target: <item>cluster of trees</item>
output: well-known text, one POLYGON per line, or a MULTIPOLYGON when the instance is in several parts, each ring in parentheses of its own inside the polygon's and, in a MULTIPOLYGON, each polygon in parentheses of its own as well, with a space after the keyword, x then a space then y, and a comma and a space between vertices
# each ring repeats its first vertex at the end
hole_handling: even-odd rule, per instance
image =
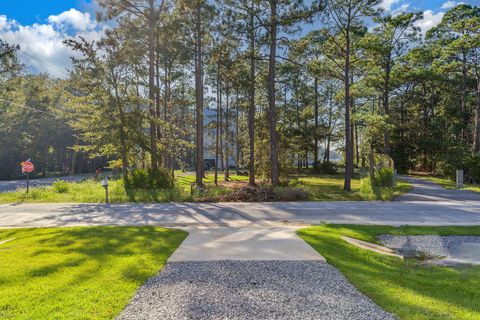
MULTIPOLYGON (((446 13, 441 23, 423 36, 418 26, 422 13, 386 14, 379 9, 380 0, 335 0, 307 2, 296 0, 97 0, 102 9, 97 19, 115 22, 100 42, 89 42, 82 38, 65 41, 77 53, 69 79, 62 81, 39 77, 23 77, 25 96, 55 107, 53 113, 64 122, 44 119, 50 124, 30 124, 37 130, 50 129, 71 131, 71 141, 63 139, 55 150, 75 145, 71 150, 94 157, 117 158, 125 176, 132 167, 172 169, 187 166, 195 166, 197 186, 203 186, 205 137, 214 134, 216 161, 226 163, 225 179, 228 179, 228 158, 234 157, 238 165, 248 166, 252 186, 256 177, 268 178, 274 186, 279 184, 281 170, 312 165, 315 171, 328 166, 333 148, 343 153, 345 168, 345 190, 350 190, 354 167, 371 167, 376 154, 382 153, 391 156, 400 170, 437 170, 465 165, 465 159, 474 158, 480 151, 480 8, 461 4, 446 13), (62 87, 61 94, 48 90, 49 97, 27 95, 33 79, 49 88, 62 87), (208 108, 216 114, 214 121, 206 123, 204 113, 208 108)), ((43 111, 42 104, 35 101, 31 104, 43 111)), ((15 59, 14 50, 5 59, 15 59)), ((0 131, 0 143, 4 143, 4 134, 0 131)), ((56 134, 46 133, 53 140, 56 134)))
POLYGON ((71 172, 75 167, 78 172, 84 170, 83 166, 89 161, 85 157, 76 164, 74 152, 68 148, 75 144, 72 130, 64 121, 60 121, 55 113, 54 108, 63 95, 63 88, 60 81, 52 79, 45 75, 24 75, 24 67, 19 62, 16 55, 19 48, 8 44, 0 40, 0 179, 7 179, 18 177, 21 172, 20 162, 30 158, 34 159, 39 173, 45 175, 46 171, 55 172, 71 172))

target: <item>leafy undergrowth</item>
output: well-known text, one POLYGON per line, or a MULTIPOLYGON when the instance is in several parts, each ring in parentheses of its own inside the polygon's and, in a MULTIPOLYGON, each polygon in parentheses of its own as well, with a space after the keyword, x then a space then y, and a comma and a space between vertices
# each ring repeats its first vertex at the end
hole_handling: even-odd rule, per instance
MULTIPOLYGON (((207 174, 204 180, 205 189, 202 193, 192 188, 192 184, 195 180, 195 175, 191 173, 177 173, 175 188, 166 190, 153 189, 147 190, 126 190, 122 180, 110 180, 109 185, 109 200, 113 203, 124 203, 131 202, 144 203, 167 202, 196 201, 290 201, 309 200, 314 201, 375 200, 389 200, 410 190, 410 186, 407 182, 399 181, 398 186, 394 188, 370 191, 361 190, 360 179, 352 179, 352 192, 343 191, 343 175, 292 175, 287 185, 276 188, 267 194, 263 191, 271 189, 265 184, 259 183, 260 188, 257 195, 246 194, 245 190, 248 189, 248 177, 235 175, 230 176, 229 182, 223 182, 223 175, 219 175, 219 186, 214 186, 214 174, 207 174)), ((58 181, 52 186, 32 188, 28 194, 23 188, 13 192, 0 193, 0 203, 16 203, 20 202, 37 203, 101 203, 105 201, 105 191, 98 181, 91 179, 77 183, 58 181)))
POLYGON ((403 319, 480 319, 480 266, 444 267, 426 267, 413 260, 402 260, 397 258, 386 256, 358 248, 342 240, 339 236, 347 236, 366 241, 378 243, 376 236, 383 234, 409 235, 480 235, 480 227, 406 227, 334 225, 322 225, 299 230, 298 234, 333 265, 341 271, 349 281, 381 307, 403 319))
POLYGON ((139 286, 162 269, 167 259, 186 237, 187 232, 153 227, 77 227, 71 228, 21 229, 7 229, 0 231, 0 240, 15 239, 0 246, 0 319, 114 319, 121 311, 139 286))

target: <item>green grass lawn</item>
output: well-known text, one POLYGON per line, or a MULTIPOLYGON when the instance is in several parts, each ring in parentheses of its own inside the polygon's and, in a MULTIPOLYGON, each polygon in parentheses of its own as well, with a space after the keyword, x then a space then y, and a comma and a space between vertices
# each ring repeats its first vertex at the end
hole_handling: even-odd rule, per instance
POLYGON ((162 269, 167 259, 186 237, 186 232, 154 227, 75 227, 69 228, 25 229, 0 229, 0 242, 7 239, 15 239, 0 246, 0 319, 114 319, 121 311, 139 286, 162 269))
MULTIPOLYGON (((219 196, 233 191, 223 186, 213 186, 214 177, 213 173, 208 173, 203 181, 207 187, 207 194, 191 194, 191 185, 195 180, 195 174, 177 172, 176 181, 176 188, 171 190, 144 190, 126 191, 122 180, 110 180, 109 185, 109 201, 115 203, 137 202, 141 203, 187 201, 198 201, 206 198, 214 200, 219 196)), ((330 175, 296 174, 290 176, 291 182, 289 187, 299 187, 305 189, 308 195, 308 200, 316 201, 371 200, 389 200, 410 190, 411 185, 401 180, 396 187, 376 195, 372 194, 364 194, 360 192, 360 179, 352 179, 352 192, 343 191, 343 175, 330 175)), ((67 188, 59 190, 51 186, 32 188, 28 194, 23 188, 13 192, 0 193, 0 203, 17 203, 21 202, 38 203, 101 203, 105 201, 105 191, 98 181, 89 179, 82 182, 66 182, 61 184, 67 188)), ((230 182, 247 182, 249 177, 234 175, 230 175, 230 182)), ((223 182, 223 174, 219 174, 219 182, 223 182)))
MULTIPOLYGON (((455 181, 453 181, 448 179, 432 176, 414 176, 416 177, 434 182, 438 184, 447 189, 457 189, 455 181)), ((463 190, 468 190, 480 193, 480 185, 477 185, 465 184, 463 190)))
POLYGON ((352 192, 348 192, 343 190, 344 179, 342 175, 324 175, 320 176, 310 175, 297 175, 295 178, 299 185, 304 187, 309 194, 310 201, 334 201, 357 200, 390 200, 411 190, 411 185, 407 182, 399 180, 396 187, 395 186, 391 192, 385 192, 379 195, 363 194, 360 191, 360 179, 352 179, 351 184, 352 192))
POLYGON ((305 241, 326 258, 328 262, 339 269, 346 277, 352 283, 362 292, 387 311, 394 313, 401 319, 480 319, 480 266, 467 266, 451 268, 443 267, 426 267, 413 260, 403 260, 396 258, 382 255, 350 245, 339 237, 343 235, 363 240, 377 243, 376 236, 383 234, 408 235, 422 235, 426 234, 445 235, 480 235, 480 226, 470 227, 404 227, 333 225, 323 225, 302 229, 297 232, 305 241))

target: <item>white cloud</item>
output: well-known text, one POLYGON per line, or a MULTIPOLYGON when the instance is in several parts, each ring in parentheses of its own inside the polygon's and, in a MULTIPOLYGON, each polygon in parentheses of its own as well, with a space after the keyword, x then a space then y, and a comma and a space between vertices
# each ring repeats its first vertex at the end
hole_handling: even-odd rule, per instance
POLYGON ((463 4, 465 3, 463 2, 461 2, 451 1, 450 0, 442 4, 441 8, 444 9, 450 9, 458 5, 463 4))
POLYGON ((392 5, 393 5, 399 2, 401 0, 383 0, 381 4, 379 6, 385 10, 386 11, 390 11, 392 9, 392 5))
POLYGON ((31 68, 31 72, 45 72, 57 77, 65 78, 68 74, 67 69, 71 67, 70 57, 76 54, 63 44, 64 39, 75 37, 83 36, 89 40, 99 40, 103 34, 105 26, 99 26, 93 18, 87 13, 82 13, 74 9, 72 9, 55 16, 50 16, 46 23, 35 23, 31 25, 22 25, 13 19, 9 19, 4 15, 0 15, 0 38, 11 44, 18 44, 21 50, 18 55, 21 62, 31 68))
POLYGON ((430 29, 438 25, 441 21, 445 13, 443 12, 434 13, 432 10, 427 10, 423 12, 423 19, 417 21, 415 25, 421 28, 422 35, 423 34, 424 34, 430 29))
POLYGON ((408 3, 405 3, 403 4, 399 7, 392 11, 392 13, 395 17, 396 16, 400 14, 405 13, 410 6, 408 3))
POLYGON ((97 26, 96 21, 91 19, 90 13, 87 12, 83 13, 73 8, 69 10, 62 13, 58 15, 52 15, 48 17, 48 23, 63 27, 66 26, 72 26, 75 30, 84 31, 88 29, 93 29, 97 26))

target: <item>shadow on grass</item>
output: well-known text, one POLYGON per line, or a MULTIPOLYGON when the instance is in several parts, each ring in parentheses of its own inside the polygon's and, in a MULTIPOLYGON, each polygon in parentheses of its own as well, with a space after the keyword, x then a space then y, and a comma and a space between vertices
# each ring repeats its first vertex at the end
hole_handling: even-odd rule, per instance
POLYGON ((348 244, 338 237, 344 235, 367 241, 377 242, 376 237, 382 234, 439 234, 480 235, 480 227, 459 228, 453 227, 440 228, 422 227, 404 227, 400 228, 376 226, 355 226, 324 225, 300 230, 297 233, 315 249, 326 258, 328 262, 336 267, 361 291, 386 310, 394 313, 402 319, 480 319, 480 294, 477 289, 480 282, 480 266, 474 266, 458 268, 432 267, 423 266, 411 260, 402 260, 385 256, 360 249, 348 244))
POLYGON ((159 272, 168 258, 186 237, 186 232, 154 227, 73 227, 69 228, 21 229, 10 231, 0 231, 0 237, 4 237, 5 232, 18 238, 5 246, 8 250, 1 252, 0 269, 4 271, 0 278, 0 318, 11 318, 38 319, 53 318, 60 319, 87 318, 98 319, 115 318, 141 284, 159 272), (8 310, 1 309, 8 305, 8 310))

